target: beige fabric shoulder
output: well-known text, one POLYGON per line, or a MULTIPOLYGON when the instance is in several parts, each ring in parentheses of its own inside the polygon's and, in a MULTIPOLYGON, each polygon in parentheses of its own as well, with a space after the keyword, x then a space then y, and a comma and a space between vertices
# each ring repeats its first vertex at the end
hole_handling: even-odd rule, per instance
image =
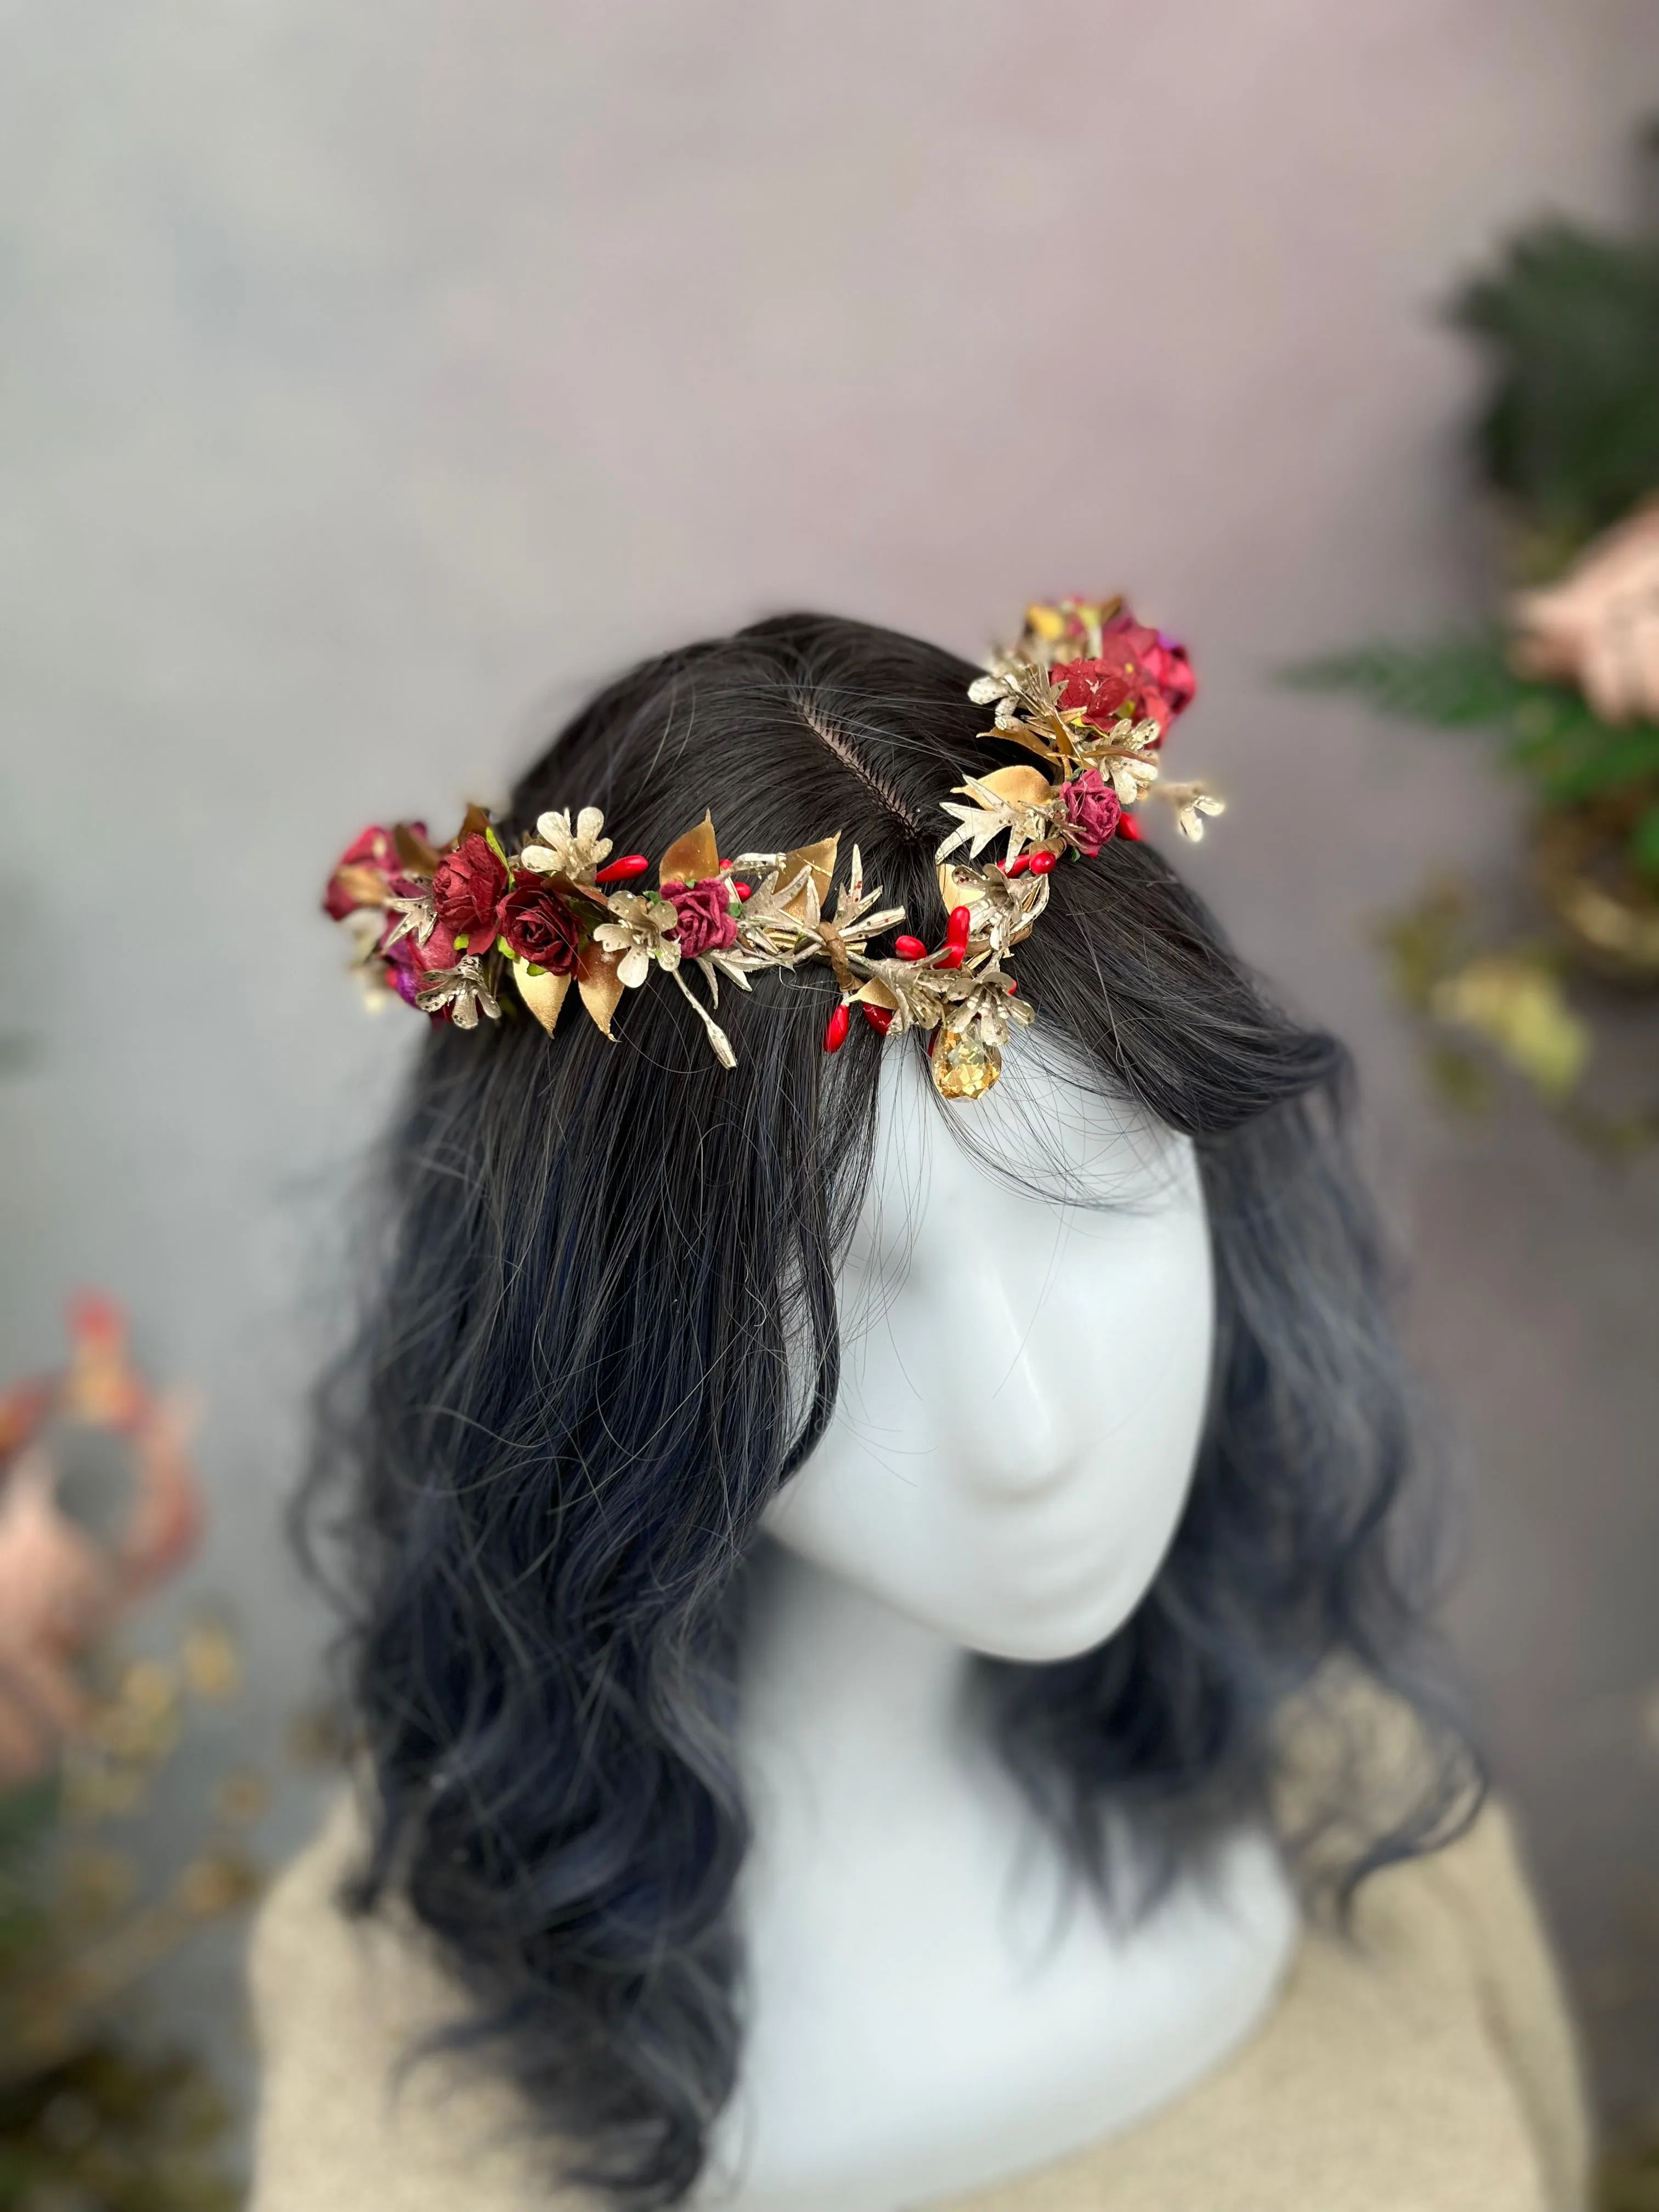
MULTIPOLYGON (((1152 2118, 1037 2174, 935 2208, 944 2212, 1578 2212, 1585 2199, 1588 2139, 1574 2042, 1551 1960, 1501 1807, 1489 1806, 1468 1835, 1442 1852, 1377 1876, 1362 1891, 1353 1941, 1312 1929, 1304 1938, 1283 1994, 1260 2031, 1223 2069, 1152 2118)), ((416 1931, 389 1921, 348 1922, 334 1902, 356 1843, 355 1809, 343 1799, 316 1841, 283 1873, 258 1917, 251 1966, 264 2069, 252 2212, 578 2212, 586 2198, 549 2187, 549 2153, 525 2136, 513 2091, 472 2064, 445 2058, 398 2071, 412 2036, 457 2011, 458 1998, 416 1931)))

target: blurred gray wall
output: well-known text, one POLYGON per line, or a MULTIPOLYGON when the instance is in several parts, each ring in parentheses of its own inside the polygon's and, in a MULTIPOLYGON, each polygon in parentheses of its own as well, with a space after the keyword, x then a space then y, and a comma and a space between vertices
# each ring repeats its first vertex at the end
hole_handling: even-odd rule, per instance
POLYGON ((1486 573, 1457 460, 1473 368, 1433 311, 1509 226, 1547 207, 1608 219, 1629 213, 1632 124, 1659 102, 1659 17, 1633 0, 838 0, 838 4, 560 5, 555 1, 0 0, 0 623, 3 623, 4 1011, 32 1049, 0 1091, 6 1146, 5 1369, 53 1358, 64 1292, 96 1280, 130 1304, 153 1365, 209 1389, 202 1457, 217 1517, 198 1582, 235 1601, 258 1662, 247 1730, 256 1748, 310 1686, 318 1629, 280 1547, 278 1510, 299 1463, 301 1388, 324 1340, 349 1167, 383 1110, 418 1024, 365 1018, 315 902, 327 863, 362 823, 495 794, 552 717, 629 655, 800 602, 892 622, 977 653, 1035 592, 1119 585, 1194 641, 1206 690, 1181 746, 1231 793, 1233 812, 1192 867, 1251 952, 1361 1048, 1378 1170, 1424 1273, 1416 1334, 1462 1424, 1477 1494, 1460 1632, 1576 1960, 1617 2033, 1626 1896, 1659 1859, 1659 1643, 1653 1626, 1656 1205, 1651 1179, 1609 1180, 1519 1108, 1479 1130, 1437 1120, 1367 948, 1367 921, 1436 861, 1497 869, 1513 805, 1467 750, 1277 692, 1269 672, 1299 650, 1436 623, 1477 603, 1486 573))

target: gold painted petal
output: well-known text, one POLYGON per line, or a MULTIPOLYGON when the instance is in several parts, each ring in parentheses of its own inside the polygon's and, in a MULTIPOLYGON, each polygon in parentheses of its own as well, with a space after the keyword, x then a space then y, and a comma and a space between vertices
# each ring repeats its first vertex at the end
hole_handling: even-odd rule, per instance
POLYGON ((711 817, 707 811, 701 824, 674 840, 663 855, 659 868, 659 884, 677 881, 691 884, 718 874, 720 854, 711 817))
POLYGON ((966 906, 971 908, 983 902, 985 895, 977 871, 964 877, 949 864, 942 864, 938 870, 938 882, 947 915, 955 907, 966 906))
POLYGON ((617 974, 619 957, 591 942, 582 947, 578 957, 575 980, 581 1001, 602 1034, 615 1042, 611 1020, 624 993, 617 974))
POLYGON ((351 863, 337 869, 334 880, 352 896, 359 907, 380 907, 387 903, 388 888, 385 878, 374 867, 361 863, 351 863))
POLYGON ((442 856, 409 823, 399 823, 394 826, 393 837, 399 858, 409 873, 426 877, 434 875, 442 856))
POLYGON ((840 833, 805 848, 794 849, 785 855, 781 866, 781 877, 787 884, 805 870, 811 871, 811 884, 803 885, 801 891, 789 901, 786 910, 793 915, 806 916, 810 910, 808 890, 815 889, 819 908, 829 896, 837 858, 840 833))
POLYGON ((516 988, 527 1007, 550 1035, 553 1033, 571 981, 570 975, 543 971, 534 975, 528 972, 529 963, 516 959, 511 964, 516 988))
POLYGON ((1024 763, 1017 763, 999 769, 975 781, 985 789, 1013 804, 1033 806, 1045 805, 1053 796, 1054 786, 1040 770, 1024 763))

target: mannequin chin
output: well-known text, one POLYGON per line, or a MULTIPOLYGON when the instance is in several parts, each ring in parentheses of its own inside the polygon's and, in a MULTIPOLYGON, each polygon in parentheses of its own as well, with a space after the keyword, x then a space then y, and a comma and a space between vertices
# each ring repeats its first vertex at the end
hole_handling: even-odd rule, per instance
POLYGON ((972 1652, 1035 1662, 1088 1650, 1121 1626, 1150 1588, 1187 1499, 1207 1397, 1213 1334, 1211 1252, 1194 1148, 1132 1106, 1104 1098, 1030 1054, 1012 1055, 1002 1082, 981 1102, 940 1111, 916 1054, 895 1052, 883 1074, 875 1170, 842 1279, 843 1375, 835 1413, 819 1444, 769 1509, 763 1526, 787 1549, 972 1652), (1047 1196, 1063 1163, 1071 1203, 1047 1196), (958 1143, 945 1113, 964 1124, 974 1151, 958 1143))

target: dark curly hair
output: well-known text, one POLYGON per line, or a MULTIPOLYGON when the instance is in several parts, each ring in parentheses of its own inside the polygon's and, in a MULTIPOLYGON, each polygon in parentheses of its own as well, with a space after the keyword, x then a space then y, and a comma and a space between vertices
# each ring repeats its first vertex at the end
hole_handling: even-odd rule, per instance
MULTIPOLYGON (((472 2002, 466 2026, 522 2082, 562 2172, 641 2209, 679 2202, 696 2181, 739 2062, 739 1966, 731 1901, 747 1832, 732 1753, 738 1575, 763 1508, 821 1435, 838 1387, 836 1269, 871 1165, 879 1067, 886 1046, 861 1022, 833 1060, 820 1048, 835 981, 823 967, 769 976, 721 1005, 738 1064, 723 1072, 677 992, 629 994, 612 1045, 573 1009, 551 1042, 526 1018, 470 1035, 434 1028, 380 1160, 369 1289, 360 1335, 326 1382, 300 1526, 344 1604, 350 1705, 372 1782, 372 1843, 349 1902, 369 1911, 395 1891, 439 1941, 472 2002)), ((1337 1888, 1444 1838, 1469 1811, 1475 1770, 1423 1660, 1425 1552, 1407 1501, 1413 1450, 1373 1223, 1341 1136, 1347 1064, 1338 1043, 1287 1018, 1241 967, 1202 906, 1151 845, 1115 839, 1095 862, 1055 872, 1050 911, 1018 960, 1043 1035, 1195 1145, 1207 1197, 1218 1291, 1212 1398, 1189 1504, 1153 1589, 1129 1623, 1096 1650, 1055 1664, 979 1663, 1004 1754, 1087 1878, 1108 1885, 1111 1809, 1171 1873, 1242 1818, 1277 1818, 1281 1711, 1334 1661, 1407 1704, 1430 1753, 1412 1796, 1367 1818, 1345 1802, 1337 1888)), ((657 852, 710 807, 723 833, 751 848, 789 848, 837 826, 896 903, 938 922, 933 853, 950 787, 1008 759, 965 696, 975 670, 929 644, 849 621, 798 614, 655 659, 610 686, 564 728, 513 796, 511 832, 570 802, 599 804, 629 846, 657 852)))

